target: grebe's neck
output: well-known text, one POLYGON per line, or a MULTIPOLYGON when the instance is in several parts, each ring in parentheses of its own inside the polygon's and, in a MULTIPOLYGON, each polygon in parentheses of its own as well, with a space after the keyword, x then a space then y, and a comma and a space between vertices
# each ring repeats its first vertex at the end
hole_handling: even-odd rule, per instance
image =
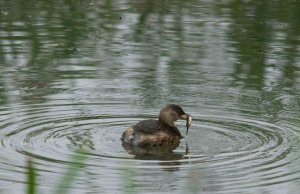
POLYGON ((164 113, 166 112, 161 112, 159 116, 159 121, 162 123, 167 125, 171 127, 175 127, 175 124, 171 117, 169 117, 169 116, 164 113))

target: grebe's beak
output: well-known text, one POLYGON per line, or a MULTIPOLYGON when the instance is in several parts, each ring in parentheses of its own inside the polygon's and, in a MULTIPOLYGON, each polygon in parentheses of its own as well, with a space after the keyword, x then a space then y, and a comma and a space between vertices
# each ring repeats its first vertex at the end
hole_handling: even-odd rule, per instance
POLYGON ((190 127, 192 122, 192 118, 190 114, 188 114, 186 113, 182 115, 182 117, 185 121, 186 119, 186 127, 187 129, 186 134, 188 134, 188 131, 190 127))

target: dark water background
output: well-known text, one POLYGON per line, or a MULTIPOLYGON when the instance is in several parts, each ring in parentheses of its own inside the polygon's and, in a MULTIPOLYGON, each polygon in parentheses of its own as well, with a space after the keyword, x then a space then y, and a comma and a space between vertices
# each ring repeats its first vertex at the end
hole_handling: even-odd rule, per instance
MULTIPOLYGON (((52 191, 66 168, 67 162, 75 150, 82 149, 89 152, 88 159, 73 186, 72 193, 229 193, 270 193, 275 194, 298 193, 300 185, 300 1, 292 0, 283 1, 271 0, 260 1, 250 0, 239 1, 235 0, 210 1, 200 0, 131 0, 77 0, 0 0, 0 194, 25 194, 26 182, 26 159, 32 157, 38 170, 39 193, 48 193, 52 191), (140 157, 127 154, 119 139, 123 130, 140 120, 156 117, 161 107, 170 102, 179 104, 193 116, 193 123, 188 135, 173 153, 157 156, 140 157)), ((178 122, 178 127, 185 133, 184 122, 178 122)))

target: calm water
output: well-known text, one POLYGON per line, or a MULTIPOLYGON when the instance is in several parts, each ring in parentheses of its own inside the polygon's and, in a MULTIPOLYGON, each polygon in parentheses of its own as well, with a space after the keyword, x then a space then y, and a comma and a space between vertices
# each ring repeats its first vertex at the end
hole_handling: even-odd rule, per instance
MULTIPOLYGON (((51 193, 65 170, 67 163, 75 150, 82 149, 89 153, 86 163, 72 188, 72 193, 223 193, 270 193, 274 194, 297 193, 300 187, 300 1, 254 1, 155 0, 51 1, 0 0, 0 194, 25 194, 26 182, 26 160, 31 157, 38 170, 39 193, 51 193), (170 102, 179 104, 193 116, 193 123, 188 135, 173 153, 158 155, 130 155, 121 147, 120 136, 124 129, 143 119, 155 118, 161 107, 170 102)), ((178 122, 178 126, 185 134, 185 122, 178 122)))

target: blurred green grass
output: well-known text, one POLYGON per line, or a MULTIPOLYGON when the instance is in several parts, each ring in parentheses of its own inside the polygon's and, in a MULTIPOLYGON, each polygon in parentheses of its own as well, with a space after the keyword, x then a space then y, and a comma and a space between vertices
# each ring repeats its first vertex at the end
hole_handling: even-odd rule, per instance
MULTIPOLYGON (((71 189, 73 184, 78 176, 79 172, 85 167, 84 163, 88 157, 83 152, 77 151, 72 156, 67 164, 66 169, 62 176, 58 181, 57 185, 53 185, 54 191, 51 193, 56 194, 67 194, 71 189)), ((36 194, 38 189, 38 184, 36 180, 37 178, 37 170, 34 165, 34 161, 31 159, 29 159, 27 165, 27 184, 28 182, 27 189, 27 194, 36 194)))

